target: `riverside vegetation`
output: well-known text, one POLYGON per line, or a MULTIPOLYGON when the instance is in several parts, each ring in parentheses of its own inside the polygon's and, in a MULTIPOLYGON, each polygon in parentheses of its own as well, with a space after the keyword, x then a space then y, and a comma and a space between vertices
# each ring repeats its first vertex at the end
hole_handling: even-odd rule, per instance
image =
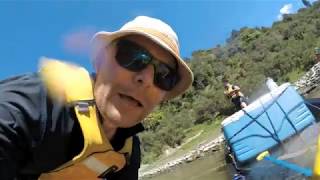
POLYGON ((300 9, 296 14, 288 14, 283 16, 283 20, 275 22, 270 28, 264 27, 260 27, 252 28, 244 27, 239 30, 233 30, 225 45, 219 45, 210 49, 194 51, 190 58, 185 58, 194 73, 194 82, 191 88, 183 95, 170 101, 162 103, 161 106, 144 121, 146 131, 140 134, 142 154, 142 160, 144 164, 153 162, 167 149, 178 147, 200 127, 215 124, 215 128, 219 126, 222 119, 227 116, 231 115, 234 111, 232 104, 224 97, 223 90, 223 80, 227 80, 240 86, 245 95, 250 95, 259 89, 265 81, 266 77, 270 77, 280 84, 283 82, 294 82, 315 64, 314 57, 314 47, 320 47, 320 0, 305 8, 300 9))

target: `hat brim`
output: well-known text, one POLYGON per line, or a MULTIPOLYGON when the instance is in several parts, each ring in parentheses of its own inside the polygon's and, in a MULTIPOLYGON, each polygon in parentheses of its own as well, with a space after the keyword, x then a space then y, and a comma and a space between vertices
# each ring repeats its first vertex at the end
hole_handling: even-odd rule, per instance
POLYGON ((91 59, 95 59, 97 55, 97 52, 101 50, 100 49, 105 47, 110 43, 116 39, 126 36, 131 35, 140 35, 146 37, 154 42, 166 50, 176 59, 178 66, 178 72, 180 76, 180 80, 176 86, 170 91, 166 94, 165 100, 168 100, 173 98, 185 92, 191 85, 193 81, 193 75, 191 70, 190 69, 181 57, 174 51, 169 47, 159 38, 146 32, 135 30, 118 30, 120 31, 110 32, 103 31, 96 33, 92 40, 93 47, 91 55, 91 59))

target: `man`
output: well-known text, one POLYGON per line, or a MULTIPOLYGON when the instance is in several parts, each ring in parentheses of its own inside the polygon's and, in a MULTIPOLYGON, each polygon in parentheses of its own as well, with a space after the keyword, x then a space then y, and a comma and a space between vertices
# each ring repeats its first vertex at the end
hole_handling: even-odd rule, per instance
POLYGON ((53 60, 44 61, 39 73, 24 75, 5 80, 0 82, 0 179, 57 179, 96 179, 100 178, 109 180, 132 179, 138 179, 138 170, 140 166, 140 156, 139 141, 136 134, 144 129, 140 122, 162 101, 171 99, 183 93, 191 85, 193 78, 192 72, 180 57, 177 36, 170 26, 159 20, 144 16, 139 16, 124 25, 118 32, 98 32, 92 39, 92 61, 97 74, 90 76, 86 70, 77 66, 53 60))
POLYGON ((245 98, 241 91, 239 86, 233 85, 226 81, 225 83, 224 81, 224 86, 225 90, 224 92, 225 96, 229 99, 231 99, 231 101, 235 106, 237 109, 238 110, 239 110, 247 106, 247 104, 245 100, 245 98))

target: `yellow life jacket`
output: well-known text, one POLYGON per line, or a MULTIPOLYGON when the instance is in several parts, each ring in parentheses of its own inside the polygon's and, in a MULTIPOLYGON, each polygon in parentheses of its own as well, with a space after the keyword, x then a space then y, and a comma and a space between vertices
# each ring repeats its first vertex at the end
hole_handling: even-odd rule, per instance
POLYGON ((73 104, 74 106, 74 110, 80 125, 84 139, 84 146, 80 154, 76 155, 73 159, 54 170, 40 176, 40 180, 61 180, 68 179, 84 180, 101 178, 111 172, 116 172, 123 168, 126 164, 132 151, 132 137, 127 139, 123 148, 119 152, 115 151, 106 137, 96 114, 96 107, 94 103, 93 90, 91 79, 89 73, 84 68, 54 60, 47 60, 42 63, 40 71, 44 83, 47 87, 49 95, 57 100, 64 101, 64 103, 73 104))
POLYGON ((314 163, 313 174, 312 180, 320 180, 320 137, 319 135, 318 140, 317 149, 314 163))
POLYGON ((239 96, 243 96, 244 95, 240 92, 240 88, 236 86, 230 84, 229 83, 225 89, 224 94, 229 98, 235 98, 239 96))

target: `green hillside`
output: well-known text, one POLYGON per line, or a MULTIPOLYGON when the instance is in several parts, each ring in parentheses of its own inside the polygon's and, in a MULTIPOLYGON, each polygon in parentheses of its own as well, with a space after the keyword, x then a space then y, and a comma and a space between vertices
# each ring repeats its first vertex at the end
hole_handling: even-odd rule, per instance
POLYGON ((234 112, 233 105, 223 96, 223 80, 225 79, 240 86, 245 94, 249 95, 256 91, 265 82, 266 77, 270 77, 279 83, 286 82, 294 82, 315 63, 313 55, 313 51, 315 47, 320 47, 320 2, 318 1, 309 7, 301 9, 295 14, 285 15, 282 21, 274 22, 271 28, 262 27, 250 28, 244 27, 239 30, 233 30, 225 45, 214 47, 210 49, 193 52, 192 56, 186 60, 189 64, 195 75, 195 80, 192 87, 183 96, 162 104, 157 110, 146 119, 144 123, 147 131, 140 135, 142 140, 143 162, 147 163, 152 161, 162 153, 165 148, 170 147, 175 147, 181 144, 193 126, 200 124, 216 122, 220 122, 222 118, 229 115, 234 112))

